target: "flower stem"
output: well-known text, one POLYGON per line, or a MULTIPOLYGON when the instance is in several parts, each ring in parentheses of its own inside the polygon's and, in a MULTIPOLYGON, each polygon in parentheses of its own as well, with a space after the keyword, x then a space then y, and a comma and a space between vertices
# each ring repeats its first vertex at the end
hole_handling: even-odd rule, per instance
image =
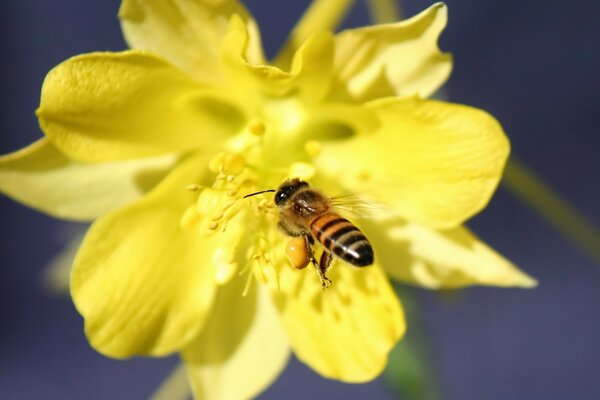
POLYGON ((185 400, 191 398, 191 390, 184 365, 180 363, 175 368, 150 397, 151 400, 185 400))
POLYGON ((512 194, 528 205, 542 217, 549 221, 555 228, 591 257, 596 262, 600 265, 600 233, 595 226, 588 222, 584 216, 574 209, 557 193, 544 183, 541 178, 516 159, 513 156, 507 165, 502 183, 512 194))
POLYGON ((418 302, 413 289, 396 285, 396 290, 403 304, 409 329, 402 341, 390 352, 388 366, 384 372, 384 382, 394 393, 400 395, 404 398, 416 400, 440 400, 441 396, 437 373, 434 367, 434 360, 430 351, 431 347, 424 322, 419 318, 420 312, 418 302))
POLYGON ((371 19, 375 24, 379 24, 396 22, 402 19, 402 11, 401 6, 399 0, 367 0, 367 5, 371 19))
POLYGON ((327 30, 334 30, 345 16, 353 4, 355 0, 314 0, 305 12, 292 30, 279 54, 275 57, 274 64, 283 68, 287 68, 295 51, 308 37, 317 32, 327 30))

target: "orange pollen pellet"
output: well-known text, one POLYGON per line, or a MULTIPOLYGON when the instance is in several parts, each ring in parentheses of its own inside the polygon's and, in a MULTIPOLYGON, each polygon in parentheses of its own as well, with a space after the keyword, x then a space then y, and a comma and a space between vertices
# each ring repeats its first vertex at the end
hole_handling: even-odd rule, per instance
POLYGON ((309 263, 309 257, 304 240, 304 238, 300 236, 301 237, 294 237, 290 238, 287 244, 286 249, 286 254, 288 259, 294 268, 299 269, 304 269, 309 263))

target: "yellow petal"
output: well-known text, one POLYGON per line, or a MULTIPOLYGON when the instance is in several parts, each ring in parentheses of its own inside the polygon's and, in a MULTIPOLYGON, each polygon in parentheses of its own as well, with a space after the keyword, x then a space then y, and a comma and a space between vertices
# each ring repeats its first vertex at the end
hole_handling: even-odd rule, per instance
POLYGON ((332 90, 332 96, 339 96, 343 91, 358 101, 366 101, 381 97, 419 95, 426 98, 436 91, 446 80, 452 68, 452 60, 449 54, 441 53, 437 45, 438 37, 447 22, 447 7, 442 3, 438 3, 412 18, 398 23, 378 25, 344 31, 335 37, 335 54, 334 69, 337 75, 336 84, 332 90))
POLYGON ((253 398, 271 384, 284 368, 289 356, 289 345, 268 291, 261 285, 251 290, 246 296, 242 296, 246 279, 245 275, 232 280, 226 285, 220 288, 211 314, 203 331, 182 353, 196 399, 223 399, 232 400, 253 398))
POLYGON ((370 107, 377 112, 381 124, 380 128, 371 134, 359 135, 349 140, 325 143, 317 164, 332 177, 344 176, 342 183, 350 193, 364 193, 389 206, 397 213, 406 219, 439 228, 445 228, 457 226, 483 208, 488 202, 498 183, 509 152, 509 143, 501 127, 495 119, 483 111, 462 105, 413 98, 404 100, 390 99, 371 103, 370 107))
POLYGON ((262 64, 253 64, 248 61, 245 56, 246 51, 249 41, 249 35, 247 27, 243 20, 237 15, 233 15, 230 20, 229 27, 220 49, 220 55, 223 68, 227 80, 232 86, 236 86, 243 96, 260 97, 262 90, 268 90, 268 93, 274 95, 282 95, 288 90, 289 74, 273 66, 262 64))
POLYGON ((153 187, 176 161, 176 156, 170 155, 141 159, 92 164, 82 163, 70 159, 56 149, 48 140, 44 138, 19 151, 0 157, 0 191, 20 202, 56 217, 75 220, 91 220, 133 201, 153 187))
POLYGON ((151 51, 164 57, 199 82, 212 85, 223 79, 219 58, 219 47, 226 32, 231 15, 236 14, 242 17, 248 26, 250 34, 247 56, 252 62, 259 63, 264 61, 258 26, 242 4, 234 0, 223 0, 211 1, 189 0, 150 1, 136 0, 124 0, 119 11, 122 29, 129 45, 134 49, 151 51))
POLYGON ((210 260, 214 244, 202 236, 199 230, 182 230, 179 226, 180 219, 187 206, 194 201, 194 195, 184 188, 191 182, 196 182, 208 160, 204 157, 193 157, 181 162, 154 190, 137 202, 99 219, 90 228, 76 257, 71 278, 71 295, 78 310, 85 319, 85 331, 91 345, 103 354, 114 357, 126 357, 137 354, 164 355, 180 349, 193 339, 201 328, 212 303, 215 285, 210 260))
POLYGON ((310 111, 310 120, 303 125, 302 133, 303 137, 308 140, 322 141, 347 139, 364 132, 372 132, 379 128, 380 124, 377 114, 370 109, 359 104, 326 102, 317 104, 310 111))
POLYGON ((300 360, 325 377, 348 382, 363 382, 375 378, 386 366, 388 353, 405 332, 404 315, 400 304, 385 275, 377 264, 359 269, 338 261, 329 274, 333 284, 325 290, 322 289, 317 274, 309 269, 300 271, 294 270, 286 265, 280 272, 281 291, 274 294, 293 350, 300 360))
POLYGON ((190 78, 162 59, 147 53, 129 51, 120 53, 95 53, 74 57, 57 66, 47 75, 42 88, 41 103, 37 113, 43 131, 62 152, 76 160, 93 162, 144 157, 200 147, 205 148, 216 147, 226 136, 238 132, 245 121, 235 105, 230 104, 226 94, 194 83, 190 78))
POLYGON ((294 55, 291 66, 290 73, 293 77, 293 85, 298 88, 298 95, 304 99, 310 101, 315 102, 323 97, 328 90, 331 78, 333 63, 333 36, 327 32, 321 32, 313 35, 306 40, 294 55))
POLYGON ((365 232, 373 244, 376 256, 389 274, 395 279, 429 288, 456 288, 473 285, 483 285, 530 288, 536 286, 536 281, 520 270, 480 240, 465 227, 458 227, 448 230, 441 231, 430 229, 415 223, 409 223, 398 220, 388 220, 364 225, 365 232))
POLYGON ((314 103, 322 97, 328 89, 331 74, 333 51, 333 40, 331 34, 324 32, 311 36, 295 53, 290 71, 284 71, 272 65, 254 63, 245 56, 248 43, 248 29, 243 20, 237 16, 232 16, 230 24, 230 28, 223 42, 221 53, 223 63, 229 82, 244 99, 255 97, 268 96, 266 97, 293 95, 314 103))

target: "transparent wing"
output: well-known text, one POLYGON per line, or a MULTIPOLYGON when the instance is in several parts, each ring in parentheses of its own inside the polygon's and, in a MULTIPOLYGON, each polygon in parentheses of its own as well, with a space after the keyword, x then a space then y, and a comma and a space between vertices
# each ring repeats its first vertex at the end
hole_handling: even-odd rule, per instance
POLYGON ((356 217, 363 218, 373 218, 386 216, 391 214, 392 212, 389 208, 384 205, 366 197, 367 196, 357 193, 352 194, 346 194, 337 196, 330 198, 332 206, 339 210, 344 214, 350 214, 356 217))

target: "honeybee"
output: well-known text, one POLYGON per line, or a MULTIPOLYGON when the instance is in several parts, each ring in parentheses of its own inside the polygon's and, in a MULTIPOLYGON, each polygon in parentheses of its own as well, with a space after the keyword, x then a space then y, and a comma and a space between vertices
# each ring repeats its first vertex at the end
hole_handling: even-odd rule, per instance
POLYGON ((328 287, 332 282, 326 274, 330 267, 335 256, 354 266, 361 267, 371 265, 375 259, 372 247, 365 235, 351 222, 336 213, 331 199, 318 190, 310 187, 308 183, 297 178, 285 180, 277 190, 270 189, 246 195, 244 198, 267 192, 275 192, 274 201, 279 211, 278 227, 290 237, 286 249, 286 253, 292 265, 298 269, 303 269, 311 262, 317 269, 323 288, 328 287), (319 261, 316 260, 313 249, 315 242, 319 242, 323 248, 319 261))

